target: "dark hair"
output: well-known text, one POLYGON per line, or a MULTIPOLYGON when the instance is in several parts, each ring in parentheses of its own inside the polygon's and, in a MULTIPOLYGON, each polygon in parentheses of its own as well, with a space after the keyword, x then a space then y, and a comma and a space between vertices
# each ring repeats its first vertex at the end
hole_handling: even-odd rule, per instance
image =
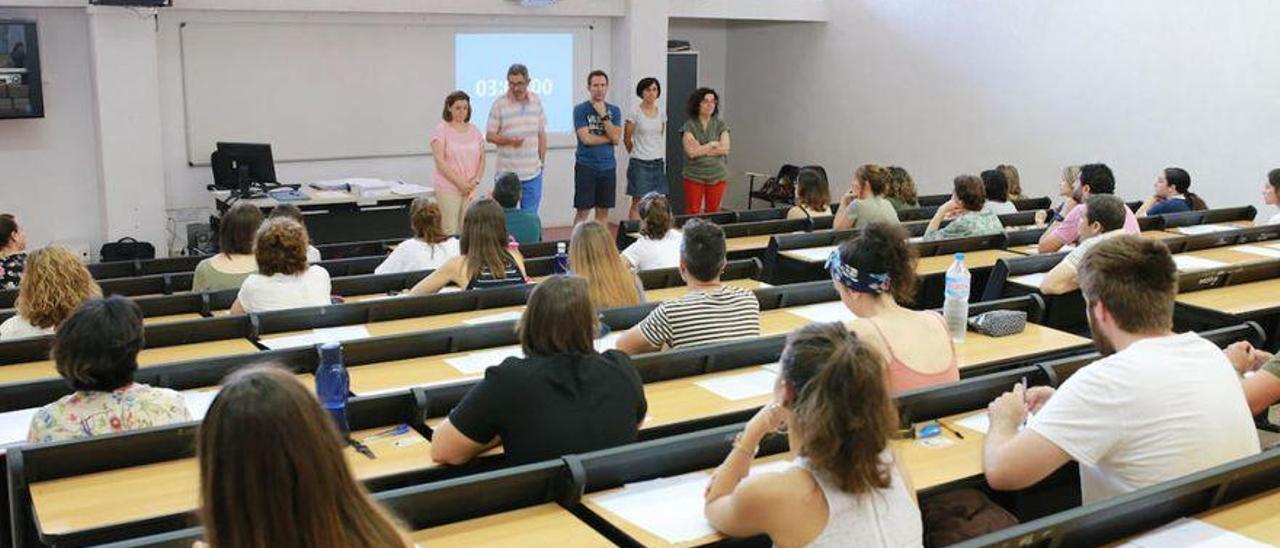
POLYGON ((890 178, 889 170, 881 166, 873 164, 865 164, 858 167, 855 171, 855 176, 860 181, 868 185, 873 195, 881 197, 889 186, 890 178))
POLYGON ((1090 307, 1100 302, 1104 304, 1121 329, 1130 333, 1138 333, 1171 329, 1177 284, 1176 266, 1165 243, 1127 234, 1111 238, 1098 244, 1085 253, 1079 268, 1079 282, 1084 297, 1090 307))
MULTIPOLYGON (((248 255, 254 253, 254 244, 256 233, 264 218, 260 209, 247 203, 237 203, 221 218, 219 226, 219 252, 229 255, 234 254, 248 255)), ((274 208, 280 209, 283 205, 274 208)))
POLYGON ((5 213, 0 215, 0 248, 7 247, 11 242, 13 235, 19 228, 15 218, 12 214, 5 213))
POLYGON ((954 194, 966 210, 973 211, 978 211, 982 210, 985 204, 986 197, 983 182, 976 176, 965 174, 956 177, 953 182, 954 194))
POLYGON ((1268 182, 1273 188, 1277 193, 1280 193, 1280 168, 1276 168, 1269 171, 1267 176, 1268 178, 1268 182))
POLYGON ((1207 205, 1204 200, 1194 193, 1189 190, 1191 183, 1190 175, 1187 171, 1176 167, 1164 168, 1164 175, 1167 183, 1172 186, 1181 194, 1185 197, 1192 210, 1198 211, 1208 209, 1207 205))
POLYGON ((660 97, 662 90, 661 85, 658 79, 653 77, 644 77, 637 83, 636 92, 637 97, 643 98, 643 93, 649 86, 657 86, 658 90, 658 97, 660 97))
POLYGON ((308 238, 306 230, 301 224, 287 217, 278 217, 265 220, 257 232, 254 253, 260 275, 269 276, 279 273, 289 275, 299 274, 307 270, 308 266, 306 256, 308 249, 308 238))
POLYGON ((640 224, 639 231, 643 236, 653 240, 661 240, 671 230, 673 223, 673 217, 667 197, 656 192, 650 192, 643 197, 638 206, 638 211, 640 218, 640 224))
POLYGON ((811 210, 824 211, 830 207, 831 199, 828 181, 824 170, 809 165, 800 169, 796 177, 796 191, 798 201, 797 205, 803 205, 811 210))
POLYGON ((1101 195, 1091 195, 1086 201, 1086 218, 1088 223, 1098 222, 1104 232, 1120 229, 1124 226, 1128 209, 1123 200, 1113 195, 1103 194, 1101 195))
POLYGON ((475 202, 467 209, 464 217, 460 242, 460 250, 466 261, 468 279, 474 279, 485 267, 498 279, 505 278, 507 260, 512 258, 506 247, 509 240, 505 222, 505 215, 500 205, 492 199, 483 199, 475 202))
POLYGON ((793 412, 793 425, 799 436, 799 447, 795 449, 818 469, 830 475, 842 491, 855 495, 890 486, 892 463, 885 462, 882 457, 898 424, 897 411, 887 388, 885 374, 886 365, 880 354, 839 323, 811 323, 790 334, 780 358, 781 377, 791 389, 793 399, 787 405, 793 412))
POLYGON ((839 251, 842 263, 863 272, 884 273, 889 274, 892 297, 904 305, 913 302, 916 290, 915 251, 908 243, 908 235, 900 225, 877 222, 866 226, 857 237, 843 242, 839 247, 839 251))
POLYGON ((896 198, 907 204, 914 204, 918 203, 917 191, 913 179, 907 170, 899 166, 889 166, 890 181, 886 196, 896 198))
POLYGON ((592 79, 596 77, 602 77, 606 80, 606 84, 610 83, 609 82, 609 77, 605 71, 598 69, 592 71, 588 74, 587 83, 589 87, 592 79))
POLYGON ((273 207, 267 218, 287 218, 292 219, 305 227, 305 218, 301 210, 295 205, 291 203, 283 203, 273 207))
POLYGON ((445 122, 451 122, 451 116, 450 109, 453 104, 459 101, 468 101, 467 115, 464 121, 469 122, 471 118, 472 110, 470 106, 470 99, 468 94, 460 90, 453 92, 446 96, 442 113, 442 117, 445 122))
POLYGON ((528 68, 524 64, 516 63, 511 65, 510 64, 507 74, 508 77, 516 75, 522 76, 526 79, 529 79, 529 75, 528 68))
POLYGON ((1080 181, 1082 186, 1089 185, 1091 194, 1113 194, 1115 190, 1115 180, 1112 171, 1106 164, 1099 163, 1081 165, 1080 172, 1080 181))
POLYGON ((528 356, 540 356, 558 354, 591 354, 595 352, 593 340, 597 329, 597 317, 589 295, 588 280, 576 276, 554 275, 539 283, 531 293, 517 328, 517 333, 524 353, 528 356))
POLYGON ((52 345, 51 354, 58 372, 74 390, 109 392, 131 384, 138 366, 136 357, 145 344, 142 310, 131 300, 117 295, 104 299, 91 299, 85 302, 58 327, 52 345))
POLYGON ((690 119, 698 119, 699 115, 699 106, 707 94, 715 96, 716 100, 716 107, 711 116, 717 116, 719 112, 719 95, 714 89, 707 87, 699 87, 691 94, 686 107, 686 111, 690 119))
POLYGON ((497 176, 492 197, 502 208, 516 208, 522 194, 522 184, 519 178, 515 173, 509 172, 503 172, 497 176))
POLYGON ((986 199, 998 202, 1008 202, 1008 184, 1007 179, 1004 173, 996 169, 981 171, 981 178, 983 183, 986 199))
POLYGON ((449 238, 449 234, 445 233, 442 224, 442 213, 436 200, 430 197, 423 196, 413 200, 410 209, 410 224, 415 238, 430 244, 437 244, 443 242, 449 238))
POLYGON ((701 282, 711 282, 720 276, 726 261, 726 245, 724 231, 715 223, 698 218, 692 218, 683 226, 683 240, 681 246, 681 258, 688 273, 701 282))
POLYGON ((1020 174, 1015 166, 1007 164, 1000 164, 996 169, 1005 175, 1007 183, 1007 194, 1012 197, 1021 197, 1023 193, 1020 182, 1020 174))

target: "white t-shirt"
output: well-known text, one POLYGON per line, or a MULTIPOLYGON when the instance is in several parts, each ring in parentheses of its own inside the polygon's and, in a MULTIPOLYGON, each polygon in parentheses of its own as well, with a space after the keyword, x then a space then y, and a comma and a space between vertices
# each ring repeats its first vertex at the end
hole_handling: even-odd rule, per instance
POLYGON ((1171 336, 1139 340, 1124 350, 1086 366, 1069 378, 1027 426, 1063 450, 1080 464, 1082 496, 1084 504, 1100 501, 1258 453, 1259 439, 1235 370, 1218 347, 1192 332, 1171 336))
POLYGON ((322 259, 320 251, 314 246, 308 245, 307 254, 307 261, 309 264, 312 263, 320 262, 322 259))
POLYGON ((1063 260, 1078 270, 1085 254, 1093 247, 1105 241, 1128 233, 1122 228, 1100 234, 1082 241, 1080 244, 1074 247, 1063 260))
POLYGON ((987 200, 984 205, 983 211, 988 211, 994 214, 999 215, 1008 214, 1017 212, 1016 206, 1011 202, 999 202, 992 200, 987 200))
POLYGON ((635 127, 632 134, 633 148, 630 157, 641 160, 656 160, 665 158, 665 138, 664 131, 667 120, 665 112, 659 107, 655 117, 650 117, 643 112, 640 103, 635 103, 627 114, 626 121, 634 123, 635 127))
POLYGON ((375 270, 375 274, 384 274, 437 269, 449 259, 460 255, 460 243, 458 239, 452 237, 439 244, 429 244, 415 238, 408 239, 399 244, 375 270))
POLYGON ((276 274, 266 276, 256 273, 250 275, 242 284, 238 297, 241 306, 247 312, 260 312, 330 304, 330 292, 331 288, 330 275, 322 266, 310 266, 303 273, 294 275, 276 274))
POLYGON ((6 340, 50 335, 55 333, 55 328, 40 328, 36 327, 19 315, 16 314, 0 324, 0 340, 6 340))
POLYGON ((681 232, 671 228, 661 240, 653 240, 642 235, 621 253, 637 271, 679 267, 679 262, 683 237, 681 232))
POLYGON ((1273 225, 1280 224, 1280 213, 1276 213, 1268 220, 1267 225, 1273 225))

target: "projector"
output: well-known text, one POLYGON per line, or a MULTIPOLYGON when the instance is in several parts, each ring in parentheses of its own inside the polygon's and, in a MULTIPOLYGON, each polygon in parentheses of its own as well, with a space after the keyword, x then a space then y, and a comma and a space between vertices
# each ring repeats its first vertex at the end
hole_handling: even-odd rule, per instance
POLYGON ((548 7, 555 4, 560 0, 520 0, 521 7, 535 8, 548 7))

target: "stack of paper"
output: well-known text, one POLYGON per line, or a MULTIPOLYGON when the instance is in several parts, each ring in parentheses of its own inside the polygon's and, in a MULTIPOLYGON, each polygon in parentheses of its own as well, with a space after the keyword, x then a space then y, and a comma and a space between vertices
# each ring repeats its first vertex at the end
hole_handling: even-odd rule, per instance
POLYGON ((0 446, 23 442, 26 441, 30 426, 31 419, 40 408, 31 408, 1 413, 0 414, 0 446))
POLYGON ((444 359, 445 362, 464 374, 471 375, 482 374, 487 368, 498 365, 508 357, 522 358, 524 356, 521 347, 517 345, 503 347, 473 352, 465 355, 444 359))
POLYGON ((764 369, 759 369, 746 373, 725 376, 696 382, 696 385, 713 393, 727 400, 736 401, 764 396, 771 394, 777 377, 777 373, 764 369))
POLYGON ((1174 255, 1173 258, 1178 271, 1189 272, 1207 270, 1228 266, 1227 263, 1188 255, 1174 255))
POLYGON ((815 322, 846 322, 854 320, 858 317, 846 307, 843 302, 839 300, 797 307, 784 308, 785 311, 791 314, 800 316, 815 322))

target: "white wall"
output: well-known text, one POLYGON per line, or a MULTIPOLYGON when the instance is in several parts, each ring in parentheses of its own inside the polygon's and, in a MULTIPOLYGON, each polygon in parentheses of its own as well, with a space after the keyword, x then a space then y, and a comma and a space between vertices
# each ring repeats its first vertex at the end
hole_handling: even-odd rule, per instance
POLYGON ((1267 0, 1212 2, 1189 0, 1074 1, 1025 0, 901 1, 845 0, 830 3, 829 24, 733 24, 729 33, 728 77, 736 111, 746 106, 753 116, 734 118, 734 170, 771 171, 785 161, 814 161, 826 165, 837 191, 845 189, 854 165, 867 162, 901 164, 912 172, 924 192, 946 192, 953 176, 1008 162, 1019 166, 1028 194, 1050 194, 1064 164, 1104 160, 1115 170, 1122 196, 1133 199, 1145 196, 1160 169, 1173 164, 1190 170, 1194 189, 1212 205, 1260 204, 1259 192, 1267 170, 1280 165, 1280 93, 1279 34, 1273 31, 1280 16, 1280 3, 1267 0))
POLYGON ((669 26, 669 40, 688 40, 693 51, 699 52, 699 85, 715 88, 723 97, 723 110, 727 121, 732 122, 729 116, 735 102, 731 92, 727 89, 728 46, 729 26, 724 20, 694 19, 671 19, 669 26))

